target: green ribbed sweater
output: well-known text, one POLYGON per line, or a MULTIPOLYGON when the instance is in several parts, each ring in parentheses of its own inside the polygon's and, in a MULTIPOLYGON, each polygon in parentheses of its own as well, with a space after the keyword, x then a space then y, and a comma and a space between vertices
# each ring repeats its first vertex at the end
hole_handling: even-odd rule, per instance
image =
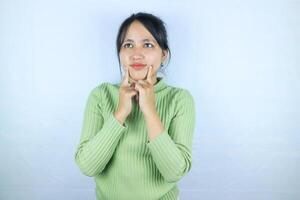
POLYGON ((178 186, 175 184, 191 169, 192 159, 192 144, 195 122, 195 106, 193 98, 188 90, 167 85, 162 77, 158 81, 154 86, 157 111, 165 129, 162 133, 152 140, 148 140, 147 130, 143 115, 137 103, 133 101, 132 111, 125 121, 123 125, 116 120, 113 114, 117 110, 119 95, 119 90, 120 84, 103 83, 94 88, 90 93, 86 104, 80 141, 75 154, 75 160, 82 173, 88 176, 94 177, 96 184, 96 192, 97 200, 174 200, 178 198, 179 194, 178 186))

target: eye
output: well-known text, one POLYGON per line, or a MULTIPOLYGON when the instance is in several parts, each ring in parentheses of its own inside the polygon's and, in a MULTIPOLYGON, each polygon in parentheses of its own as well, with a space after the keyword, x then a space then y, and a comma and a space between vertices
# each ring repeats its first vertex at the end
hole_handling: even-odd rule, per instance
POLYGON ((134 46, 130 43, 126 43, 122 45, 124 46, 122 47, 127 48, 132 48, 134 46))
POLYGON ((145 47, 149 48, 153 48, 155 46, 153 44, 149 43, 145 43, 145 47))

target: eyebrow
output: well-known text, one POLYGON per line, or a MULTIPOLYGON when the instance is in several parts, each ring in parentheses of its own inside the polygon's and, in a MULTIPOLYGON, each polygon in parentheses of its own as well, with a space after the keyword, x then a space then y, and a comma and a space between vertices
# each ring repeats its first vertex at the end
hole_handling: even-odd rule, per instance
MULTIPOLYGON (((155 44, 155 41, 148 39, 143 39, 142 42, 154 42, 155 44)), ((126 40, 123 41, 126 42, 133 42, 134 44, 134 40, 130 39, 126 39, 126 40)))

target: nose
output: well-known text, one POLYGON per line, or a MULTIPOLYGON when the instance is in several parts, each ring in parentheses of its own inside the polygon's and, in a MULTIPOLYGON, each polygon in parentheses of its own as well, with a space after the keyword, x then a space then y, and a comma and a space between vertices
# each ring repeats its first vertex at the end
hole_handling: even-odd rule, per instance
POLYGON ((142 49, 138 48, 134 48, 131 55, 131 59, 134 60, 139 60, 144 58, 144 53, 142 49))

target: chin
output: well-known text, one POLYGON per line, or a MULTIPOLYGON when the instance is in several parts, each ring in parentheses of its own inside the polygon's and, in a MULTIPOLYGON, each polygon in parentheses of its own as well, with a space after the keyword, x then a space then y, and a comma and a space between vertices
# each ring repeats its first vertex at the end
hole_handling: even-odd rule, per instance
POLYGON ((130 72, 130 77, 135 80, 137 81, 138 80, 144 80, 145 79, 147 74, 146 73, 142 73, 130 72))

